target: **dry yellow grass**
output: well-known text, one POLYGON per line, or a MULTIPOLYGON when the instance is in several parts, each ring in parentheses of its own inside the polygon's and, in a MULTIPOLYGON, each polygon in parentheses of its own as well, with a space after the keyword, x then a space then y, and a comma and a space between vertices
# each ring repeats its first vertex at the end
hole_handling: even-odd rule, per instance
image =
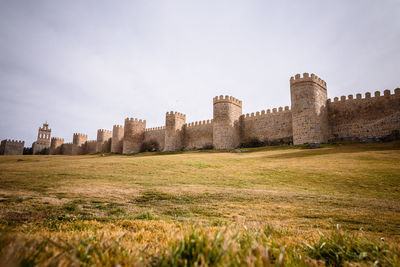
POLYGON ((45 236, 54 236, 54 226, 62 238, 85 236, 105 228, 115 237, 126 230, 129 224, 135 225, 135 246, 147 246, 151 252, 158 246, 165 246, 183 230, 194 226, 210 228, 225 226, 262 228, 271 225, 291 233, 285 242, 293 242, 317 236, 319 231, 328 231, 337 224, 347 231, 360 231, 372 238, 383 237, 394 244, 400 240, 400 142, 380 144, 362 144, 328 145, 321 149, 305 149, 301 147, 280 147, 249 149, 245 152, 221 152, 147 153, 132 156, 116 155, 54 156, 9 156, 0 158, 0 218, 2 230, 45 236))

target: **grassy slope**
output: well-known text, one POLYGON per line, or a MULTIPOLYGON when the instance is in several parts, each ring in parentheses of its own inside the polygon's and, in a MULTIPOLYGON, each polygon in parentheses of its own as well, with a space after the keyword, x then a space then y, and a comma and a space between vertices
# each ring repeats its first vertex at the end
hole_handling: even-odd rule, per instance
POLYGON ((249 149, 245 153, 186 152, 167 155, 150 153, 131 156, 112 155, 103 157, 99 155, 73 156, 14 156, 0 157, 0 218, 3 230, 41 236, 53 236, 52 231, 57 230, 62 237, 65 232, 73 232, 76 237, 92 234, 103 227, 112 227, 114 235, 126 230, 124 225, 135 224, 134 231, 150 228, 147 235, 141 239, 141 243, 164 247, 178 235, 165 234, 176 231, 183 235, 185 228, 196 226, 211 232, 214 226, 227 225, 234 228, 243 225, 260 229, 270 225, 277 229, 285 229, 285 234, 278 238, 288 238, 291 243, 314 237, 320 231, 330 230, 336 224, 349 231, 363 229, 365 235, 371 238, 385 237, 387 242, 396 244, 400 239, 400 143, 364 144, 328 145, 321 149, 308 150, 297 147, 280 147, 249 149), (158 219, 147 223, 138 219, 158 219), (155 235, 158 241, 153 244, 155 235), (19 157, 25 161, 16 161, 19 157))

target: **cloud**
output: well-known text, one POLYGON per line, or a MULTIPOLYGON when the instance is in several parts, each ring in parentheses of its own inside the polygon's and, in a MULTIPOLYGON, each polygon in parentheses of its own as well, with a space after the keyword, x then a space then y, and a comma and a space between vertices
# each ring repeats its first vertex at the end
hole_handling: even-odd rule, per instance
POLYGON ((400 56, 397 49, 400 39, 400 5, 398 1, 199 1, 65 1, 0 1, 0 138, 20 138, 30 144, 35 140, 37 128, 47 119, 55 136, 63 137, 68 141, 72 140, 72 132, 84 132, 94 139, 98 128, 111 129, 113 124, 122 124, 126 116, 146 119, 149 127, 164 125, 165 111, 176 110, 187 114, 188 122, 212 118, 212 97, 226 93, 244 101, 244 113, 290 104, 289 89, 289 77, 297 73, 312 72, 327 80, 329 97, 398 87, 398 64, 400 56))

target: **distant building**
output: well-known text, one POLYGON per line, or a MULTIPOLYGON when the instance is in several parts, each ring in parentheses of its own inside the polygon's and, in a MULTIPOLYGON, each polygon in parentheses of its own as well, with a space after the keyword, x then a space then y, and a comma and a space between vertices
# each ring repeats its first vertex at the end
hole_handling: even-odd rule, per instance
POLYGON ((39 128, 38 132, 37 141, 35 141, 32 145, 33 154, 39 154, 46 153, 46 149, 47 151, 50 147, 51 129, 48 128, 48 122, 44 123, 42 127, 39 128))

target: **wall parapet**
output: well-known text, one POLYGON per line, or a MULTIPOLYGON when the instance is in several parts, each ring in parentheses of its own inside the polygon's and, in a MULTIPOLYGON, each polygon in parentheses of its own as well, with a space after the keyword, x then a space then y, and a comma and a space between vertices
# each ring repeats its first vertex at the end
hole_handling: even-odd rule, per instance
POLYGON ((174 111, 169 111, 171 112, 166 112, 166 116, 169 117, 175 117, 181 119, 186 119, 186 115, 182 113, 174 111))
POLYGON ((0 142, 14 143, 19 144, 23 144, 24 142, 25 141, 10 139, 5 139, 0 142))
POLYGON ((54 141, 52 140, 57 141, 64 141, 64 138, 56 137, 52 137, 51 140, 54 141))
POLYGON ((262 112, 258 111, 256 113, 252 112, 253 113, 242 114, 241 117, 246 118, 255 118, 263 116, 276 115, 284 113, 290 112, 290 110, 289 106, 284 106, 286 107, 273 108, 271 112, 271 109, 264 110, 260 111, 262 112))
POLYGON ((78 133, 74 133, 73 136, 76 137, 74 136, 79 137, 86 137, 86 139, 88 135, 86 134, 78 133))
POLYGON ((186 123, 186 127, 192 127, 207 126, 211 126, 213 122, 212 118, 210 121, 210 119, 208 120, 196 121, 194 122, 186 123))
POLYGON ((146 122, 146 120, 144 120, 136 118, 129 118, 129 117, 125 119, 125 123, 129 123, 140 124, 145 124, 146 122))
POLYGON ((157 127, 147 128, 145 130, 146 132, 153 131, 158 131, 165 130, 165 126, 161 126, 157 127))
POLYGON ((116 128, 124 128, 124 126, 122 125, 113 125, 113 129, 116 128))
POLYGON ((313 73, 312 73, 310 77, 309 73, 303 73, 303 77, 302 78, 300 74, 296 74, 293 78, 293 75, 290 79, 290 85, 293 85, 301 83, 312 82, 317 84, 326 90, 327 86, 326 82, 317 76, 313 73))
POLYGON ((240 107, 242 107, 242 101, 236 98, 231 96, 225 95, 225 97, 222 95, 218 96, 220 97, 217 96, 213 98, 213 104, 222 103, 229 103, 234 104, 240 107))
POLYGON ((112 131, 110 130, 102 129, 98 129, 97 133, 98 132, 99 133, 103 133, 112 134, 112 131))
POLYGON ((352 94, 348 95, 347 97, 345 96, 338 97, 334 97, 332 102, 332 99, 327 99, 328 103, 335 104, 343 103, 349 101, 357 101, 362 100, 360 101, 366 100, 380 98, 391 97, 395 96, 400 97, 400 88, 395 88, 393 95, 390 90, 387 89, 383 91, 383 95, 381 95, 381 91, 375 91, 373 96, 370 92, 366 92, 363 99, 362 94, 358 93, 355 98, 352 94))

